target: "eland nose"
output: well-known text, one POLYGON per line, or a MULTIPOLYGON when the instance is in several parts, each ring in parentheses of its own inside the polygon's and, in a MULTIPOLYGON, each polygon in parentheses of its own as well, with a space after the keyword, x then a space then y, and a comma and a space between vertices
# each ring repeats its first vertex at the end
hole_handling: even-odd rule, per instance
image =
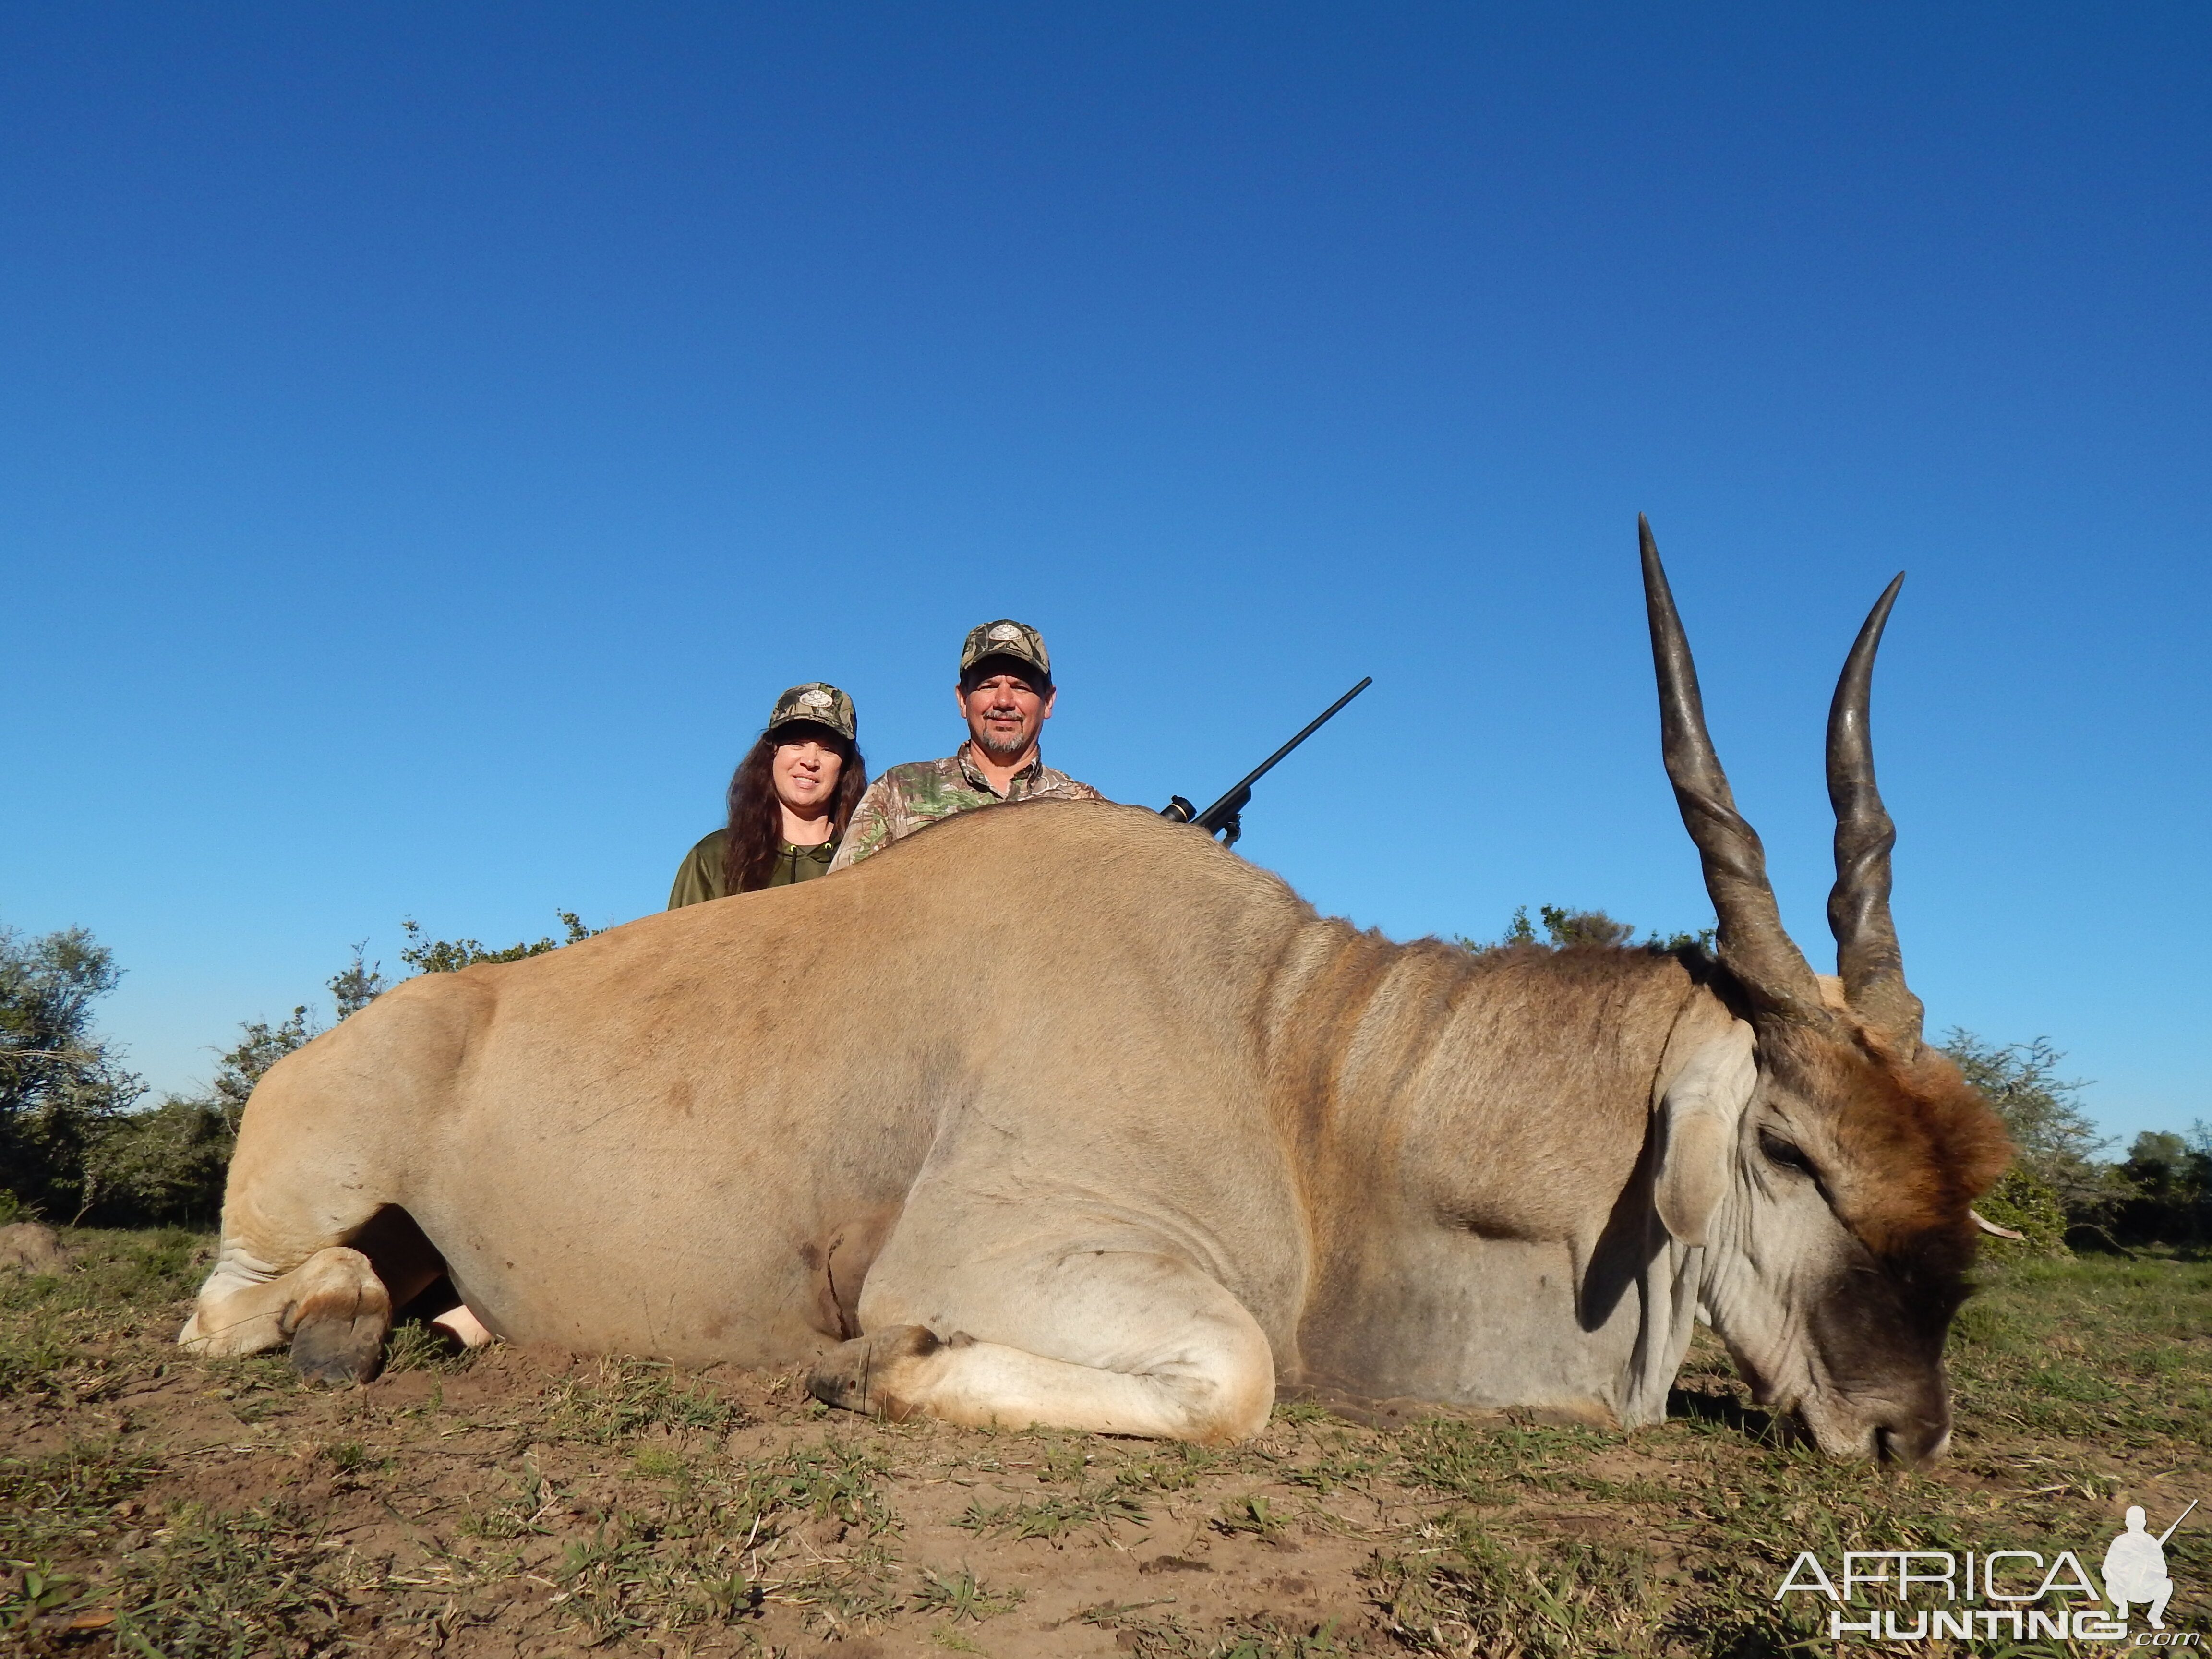
POLYGON ((1881 1461, 1917 1468, 1940 1458, 1947 1449, 1950 1436, 1948 1420, 1912 1417, 1903 1417, 1875 1425, 1874 1437, 1875 1451, 1881 1461))

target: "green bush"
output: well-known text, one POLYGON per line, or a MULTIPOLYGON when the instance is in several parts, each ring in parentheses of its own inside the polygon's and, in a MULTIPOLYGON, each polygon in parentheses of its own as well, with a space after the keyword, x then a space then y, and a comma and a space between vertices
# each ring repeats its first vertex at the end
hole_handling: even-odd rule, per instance
POLYGON ((2172 1133, 2146 1132, 2137 1136, 2120 1171, 2129 1186, 2128 1194, 2118 1206, 2113 1229, 2122 1242, 2202 1247, 2212 1242, 2212 1126, 2198 1121, 2188 1137, 2172 1133))
MULTIPOLYGON (((1475 955, 1512 947, 1562 950, 1581 945, 1628 946, 1634 945, 1635 924, 1617 920, 1601 909, 1582 910, 1549 905, 1537 907, 1547 936, 1540 940, 1524 905, 1516 908, 1500 939, 1488 942, 1462 935, 1456 941, 1475 955)), ((1694 931, 1677 931, 1668 934, 1648 933, 1638 947, 1656 953, 1692 952, 1710 957, 1716 938, 1714 928, 1694 931)))
POLYGON ((217 1217, 236 1130, 212 1101, 170 1095, 151 1109, 121 1115, 86 1153, 84 1182, 92 1211, 104 1218, 114 1215, 130 1224, 206 1225, 217 1217))
MULTIPOLYGON (((118 1115, 84 1152, 82 1184, 87 1212, 95 1220, 110 1225, 210 1224, 218 1218, 238 1127, 253 1088, 270 1067, 318 1034, 307 1009, 302 1005, 276 1026, 256 1021, 242 1024, 240 1040, 222 1055, 207 1093, 197 1096, 167 1095, 152 1109, 118 1115)), ((362 969, 358 954, 354 963, 333 985, 362 969)))
POLYGON ((2004 1122, 2016 1148, 2018 1164, 2052 1193, 2071 1223, 2103 1221, 2124 1191, 2112 1167, 2102 1156, 2112 1142, 2100 1134, 2080 1100, 2087 1084, 2060 1076, 2065 1055, 2044 1037, 2004 1045, 1991 1044, 1969 1030, 1954 1027, 1942 1046, 2004 1122))
POLYGON ((565 938, 558 940, 548 937, 502 948, 487 947, 476 939, 425 940, 420 925, 410 917, 401 923, 410 942, 401 953, 402 958, 419 973, 456 971, 478 964, 507 963, 548 952, 594 936, 597 931, 586 926, 575 912, 556 912, 564 925, 565 938))
POLYGON ((1990 1222, 2026 1235, 2022 1240, 2001 1242, 1996 1248, 2017 1253, 2057 1256, 2071 1255, 2065 1241, 2069 1219, 2055 1188, 2025 1165, 2015 1163, 1976 1204, 1977 1211, 1990 1222))

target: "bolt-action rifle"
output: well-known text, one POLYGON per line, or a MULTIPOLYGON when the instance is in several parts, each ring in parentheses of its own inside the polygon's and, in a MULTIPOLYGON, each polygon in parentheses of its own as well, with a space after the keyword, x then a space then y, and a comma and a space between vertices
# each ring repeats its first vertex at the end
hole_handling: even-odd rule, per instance
POLYGON ((1200 812, 1194 809, 1191 802, 1180 795, 1172 796, 1159 815, 1176 821, 1192 823, 1212 835, 1221 835, 1224 846, 1233 846, 1241 836, 1241 812, 1250 801, 1255 784, 1371 684, 1371 676, 1364 678, 1219 799, 1200 812))

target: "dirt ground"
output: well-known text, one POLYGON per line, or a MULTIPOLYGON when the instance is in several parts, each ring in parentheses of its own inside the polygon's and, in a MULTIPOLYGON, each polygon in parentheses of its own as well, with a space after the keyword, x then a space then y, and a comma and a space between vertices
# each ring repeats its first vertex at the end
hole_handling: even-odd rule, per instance
MULTIPOLYGON (((0 1641, 17 1651, 94 1654, 736 1652, 1064 1656, 1781 1652, 1823 1631, 1826 1607, 1771 1594, 1798 1548, 2036 1547, 2099 1553, 2127 1502, 2146 1503, 2160 1522, 2212 1487, 2212 1267, 2170 1261, 2045 1262, 1998 1269, 1960 1322, 1959 1449, 1934 1474, 1909 1476, 1831 1462, 1790 1443, 1747 1404, 1717 1351, 1696 1350, 1668 1425, 1629 1436, 1488 1418, 1365 1427, 1292 1403, 1254 1443, 1222 1451, 1088 1436, 879 1425, 825 1411, 788 1376, 495 1349, 456 1358, 403 1328, 384 1376, 359 1389, 308 1389, 278 1357, 201 1364, 168 1346, 207 1242, 187 1235, 82 1234, 60 1271, 0 1270, 0 1641)), ((2167 1622, 2201 1630, 2212 1590, 2211 1523, 2168 1547, 2181 1589, 2167 1622)))

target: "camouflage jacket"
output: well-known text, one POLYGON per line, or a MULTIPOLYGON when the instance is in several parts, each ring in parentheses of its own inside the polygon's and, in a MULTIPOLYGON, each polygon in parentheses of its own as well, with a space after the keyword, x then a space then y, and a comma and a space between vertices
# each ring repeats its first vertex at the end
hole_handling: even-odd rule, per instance
POLYGON ((1040 757, 1012 780, 1006 796, 1000 797, 971 762, 965 742, 952 757, 932 762, 904 763, 890 769, 870 785, 855 811, 830 869, 833 873, 845 869, 893 842, 940 819, 1002 802, 1042 799, 1103 801, 1100 792, 1043 764, 1040 757))

